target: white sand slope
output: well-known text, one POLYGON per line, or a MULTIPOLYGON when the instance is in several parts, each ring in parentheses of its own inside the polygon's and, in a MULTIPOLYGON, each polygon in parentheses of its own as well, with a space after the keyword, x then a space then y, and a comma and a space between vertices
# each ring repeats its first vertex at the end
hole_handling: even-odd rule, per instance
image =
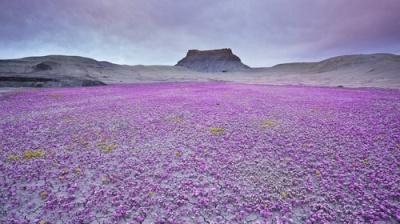
POLYGON ((70 86, 79 86, 86 81, 101 82, 106 84, 127 83, 161 82, 223 81, 280 85, 294 85, 330 86, 361 87, 400 88, 400 56, 391 54, 371 54, 369 55, 352 55, 335 57, 318 62, 280 64, 272 67, 260 68, 254 68, 236 72, 224 72, 210 73, 198 72, 179 66, 147 66, 139 65, 133 66, 112 64, 108 62, 102 62, 87 58, 72 56, 57 56, 57 55, 9 60, 0 60, 0 86, 17 87, 22 82, 15 80, 10 82, 10 78, 35 78, 50 79, 55 82, 46 82, 42 80, 23 80, 27 86, 34 86, 41 81, 44 87, 70 86))
POLYGON ((400 56, 389 54, 372 54, 370 55, 353 55, 336 57, 324 60, 320 62, 308 63, 295 63, 281 64, 268 68, 254 68, 249 71, 229 74, 220 74, 219 76, 222 80, 226 80, 238 82, 271 84, 280 85, 284 84, 295 85, 330 86, 361 87, 399 88, 400 88, 400 56))

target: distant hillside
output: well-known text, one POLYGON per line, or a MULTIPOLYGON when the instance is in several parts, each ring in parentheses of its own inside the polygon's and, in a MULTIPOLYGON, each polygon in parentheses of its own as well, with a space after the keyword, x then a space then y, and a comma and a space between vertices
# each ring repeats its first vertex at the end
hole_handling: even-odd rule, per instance
POLYGON ((101 85, 119 83, 151 82, 180 81, 198 81, 193 78, 183 76, 194 72, 184 68, 176 68, 172 66, 144 66, 140 65, 134 66, 120 65, 78 56, 48 55, 50 56, 30 57, 20 59, 0 60, 0 87, 64 87, 101 85))
POLYGON ((299 63, 289 63, 276 65, 268 68, 261 68, 253 69, 251 76, 256 77, 250 82, 255 83, 284 84, 311 85, 326 86, 368 87, 400 88, 400 55, 378 53, 380 54, 365 54, 340 56, 327 59, 319 62, 299 63))
MULTIPOLYGON (((115 64, 83 57, 73 56, 54 55, 38 57, 29 57, 20 59, 0 60, 0 87, 53 87, 76 86, 86 86, 125 83, 166 82, 227 81, 249 83, 283 85, 281 84, 299 85, 330 86, 365 87, 400 88, 400 56, 391 54, 348 55, 330 58, 319 62, 278 64, 272 67, 258 68, 250 68, 242 63, 229 49, 222 49, 216 55, 225 55, 217 62, 209 63, 209 67, 204 67, 200 72, 180 66, 146 66, 140 65, 132 66, 115 64), (204 68, 211 69, 209 72, 204 72, 204 68)), ((191 50, 186 58, 195 56, 207 60, 206 55, 214 55, 209 60, 216 56, 214 52, 202 52, 191 50)))
POLYGON ((379 53, 377 54, 368 54, 348 55, 340 56, 329 58, 319 62, 299 63, 291 63, 279 64, 272 67, 271 66, 271 70, 288 73, 305 73, 309 74, 320 73, 324 73, 338 71, 350 70, 359 69, 363 70, 368 69, 375 70, 377 69, 388 70, 386 69, 393 70, 399 69, 400 57, 399 55, 379 53))
POLYGON ((74 86, 86 86, 105 85, 105 83, 101 82, 98 78, 93 76, 94 72, 101 70, 105 67, 112 67, 113 64, 106 62, 99 62, 89 58, 74 56, 50 55, 51 56, 35 57, 29 57, 20 59, 4 60, 0 60, 0 86, 21 87, 19 86, 30 87, 51 87, 74 86))

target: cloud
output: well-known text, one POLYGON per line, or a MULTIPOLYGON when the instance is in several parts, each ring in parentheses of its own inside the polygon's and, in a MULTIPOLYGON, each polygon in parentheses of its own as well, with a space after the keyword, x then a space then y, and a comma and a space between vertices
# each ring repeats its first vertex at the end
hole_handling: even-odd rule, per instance
POLYGON ((251 66, 266 66, 284 62, 295 61, 321 60, 328 57, 344 54, 381 52, 400 53, 400 22, 400 17, 397 11, 400 7, 400 1, 393 0, 379 1, 370 0, 336 1, 321 0, 315 1, 287 0, 260 1, 254 0, 243 1, 235 0, 205 0, 201 1, 183 0, 168 1, 160 0, 133 0, 129 1, 119 0, 110 1, 68 0, 49 1, 44 0, 28 1, 19 0, 11 1, 0 0, 0 45, 1 49, 0 58, 9 58, 43 54, 74 54, 126 64, 174 64, 183 57, 188 49, 206 49, 230 47, 243 61, 251 66))

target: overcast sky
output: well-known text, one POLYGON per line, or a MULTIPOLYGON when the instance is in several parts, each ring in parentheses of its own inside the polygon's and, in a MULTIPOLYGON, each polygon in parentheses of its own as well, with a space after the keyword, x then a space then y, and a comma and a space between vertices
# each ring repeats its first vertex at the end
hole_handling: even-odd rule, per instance
POLYGON ((279 63, 322 60, 329 57, 347 54, 374 53, 380 52, 400 54, 400 0, 209 0, 0 0, 0 58, 4 59, 55 54, 76 55, 123 64, 135 65, 139 64, 150 65, 175 65, 177 61, 184 57, 189 49, 205 50, 210 49, 231 48, 235 54, 241 58, 242 62, 252 67, 272 66, 279 63))

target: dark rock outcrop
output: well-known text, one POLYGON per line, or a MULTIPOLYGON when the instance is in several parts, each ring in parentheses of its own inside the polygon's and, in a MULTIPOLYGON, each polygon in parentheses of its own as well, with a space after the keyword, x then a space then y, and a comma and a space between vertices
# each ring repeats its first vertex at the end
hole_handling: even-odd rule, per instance
POLYGON ((44 78, 38 77, 6 77, 0 76, 0 87, 44 87, 50 85, 54 85, 55 83, 59 84, 59 81, 55 79, 44 78))
POLYGON ((199 51, 201 50, 188 50, 186 57, 179 61, 176 65, 177 66, 185 67, 196 71, 205 72, 221 72, 242 71, 250 68, 250 67, 242 63, 240 58, 232 53, 232 50, 228 48, 224 49, 212 50, 199 51))
POLYGON ((0 87, 65 87, 88 86, 96 86, 107 85, 100 81, 96 80, 92 80, 80 79, 72 77, 64 77, 60 79, 49 78, 37 77, 25 77, 13 76, 9 77, 5 76, 0 76, 0 87))
POLYGON ((59 65, 59 64, 55 62, 49 61, 44 61, 34 66, 33 67, 34 71, 45 71, 52 70, 60 66, 59 65))

